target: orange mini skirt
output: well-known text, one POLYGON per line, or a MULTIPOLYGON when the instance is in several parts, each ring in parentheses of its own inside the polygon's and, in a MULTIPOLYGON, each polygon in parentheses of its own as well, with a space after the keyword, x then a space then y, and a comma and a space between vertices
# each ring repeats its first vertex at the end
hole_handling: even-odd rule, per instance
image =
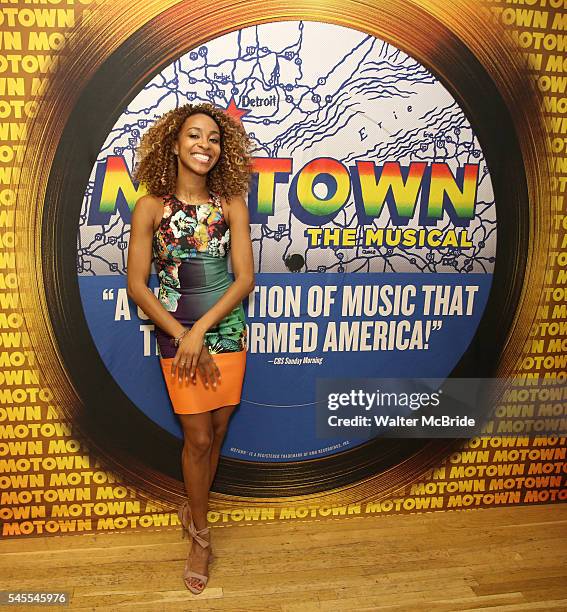
POLYGON ((220 372, 220 380, 214 389, 210 383, 206 388, 198 371, 195 383, 185 377, 180 381, 176 371, 175 377, 171 375, 171 368, 174 357, 166 358, 160 357, 160 364, 174 412, 178 414, 199 414, 222 407, 236 405, 240 402, 246 363, 246 350, 235 352, 218 353, 211 355, 220 372))

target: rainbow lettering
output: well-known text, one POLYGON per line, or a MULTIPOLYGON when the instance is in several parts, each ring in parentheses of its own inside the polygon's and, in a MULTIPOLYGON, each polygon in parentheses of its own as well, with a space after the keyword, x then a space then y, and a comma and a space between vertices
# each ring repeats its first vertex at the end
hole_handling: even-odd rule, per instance
MULTIPOLYGON (((252 223, 262 223, 275 213, 278 184, 289 184, 287 200, 294 215, 306 224, 319 226, 329 222, 349 200, 352 192, 360 224, 368 224, 383 214, 384 206, 388 208, 389 218, 394 226, 405 225, 418 214, 421 225, 434 225, 446 212, 454 225, 465 226, 474 218, 479 174, 479 164, 467 164, 457 168, 454 175, 447 163, 411 162, 406 168, 396 161, 389 161, 380 166, 371 161, 361 160, 348 168, 341 162, 329 157, 318 157, 308 162, 293 177, 293 160, 289 158, 276 158, 260 157, 253 160, 253 178, 249 195, 249 205, 252 223)), ((121 156, 110 156, 97 167, 88 225, 105 223, 118 211, 129 224, 131 212, 137 199, 146 193, 144 188, 134 184, 125 161, 121 156)))

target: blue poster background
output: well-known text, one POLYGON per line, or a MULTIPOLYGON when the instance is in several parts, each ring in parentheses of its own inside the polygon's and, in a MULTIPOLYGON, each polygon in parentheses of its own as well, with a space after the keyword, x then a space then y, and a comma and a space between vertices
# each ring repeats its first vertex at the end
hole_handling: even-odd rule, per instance
MULTIPOLYGON (((249 318, 248 323, 316 322, 319 329, 319 350, 307 353, 248 353, 247 368, 241 404, 234 414, 222 451, 226 457, 266 461, 285 461, 329 455, 361 443, 360 439, 319 440, 316 435, 315 410, 324 409, 315 404, 317 378, 341 377, 346 378, 445 378, 470 344, 479 323, 489 295, 493 275, 467 274, 358 273, 354 275, 334 274, 261 274, 256 276, 256 286, 300 286, 304 296, 311 285, 336 285, 339 297, 341 284, 356 285, 414 285, 417 289, 414 314, 410 316, 390 316, 381 320, 442 320, 441 330, 431 332, 428 349, 422 350, 346 351, 321 352, 322 338, 328 321, 380 320, 363 317, 340 317, 341 299, 331 306, 330 316, 312 319, 303 311, 300 317, 249 318), (424 293, 419 289, 424 285, 478 286, 471 315, 435 316, 422 317, 424 293), (322 364, 285 364, 286 357, 293 361, 305 357, 322 357, 322 364), (280 358, 285 362, 277 366, 273 358, 280 358)), ((87 319, 95 344, 109 372, 133 403, 159 426, 178 437, 182 436, 178 421, 171 408, 156 351, 155 339, 149 329, 145 336, 139 326, 152 326, 152 322, 138 316, 136 304, 128 300, 127 316, 119 306, 120 320, 115 320, 119 291, 126 292, 126 279, 122 275, 80 277, 80 289, 87 319)), ((149 286, 157 287, 157 277, 152 275, 149 286)))

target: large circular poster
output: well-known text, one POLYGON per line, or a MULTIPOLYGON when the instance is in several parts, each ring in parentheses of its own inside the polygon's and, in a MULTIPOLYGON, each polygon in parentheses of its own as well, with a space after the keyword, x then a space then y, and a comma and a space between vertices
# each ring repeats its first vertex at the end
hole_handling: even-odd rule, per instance
MULTIPOLYGON (((363 443, 345 436, 323 440, 316 435, 316 380, 329 377, 442 378, 449 376, 474 337, 489 296, 496 253, 496 209, 489 170, 475 132, 460 106, 437 78, 420 63, 397 48, 368 34, 327 23, 289 21, 250 27, 220 37, 181 56, 150 80, 125 108, 98 153, 84 197, 78 230, 77 271, 82 305, 91 336, 110 375, 137 408, 157 426, 181 438, 181 430, 171 408, 157 358, 153 324, 126 296, 126 263, 131 211, 144 190, 132 180, 136 147, 148 125, 170 109, 186 103, 213 102, 242 122, 254 144, 254 174, 248 198, 257 286, 245 304, 249 340, 247 370, 241 405, 234 415, 222 451, 224 457, 263 462, 301 461, 335 454, 363 443)), ((149 287, 156 289, 158 280, 153 269, 149 287)))

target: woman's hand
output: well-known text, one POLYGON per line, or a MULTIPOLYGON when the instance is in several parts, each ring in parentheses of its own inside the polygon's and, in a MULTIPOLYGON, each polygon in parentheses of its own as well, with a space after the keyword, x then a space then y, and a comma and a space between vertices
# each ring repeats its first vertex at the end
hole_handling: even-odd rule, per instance
POLYGON ((199 372, 203 380, 204 386, 208 388, 209 381, 214 389, 216 387, 217 383, 220 382, 220 371, 217 366, 206 345, 202 349, 198 365, 199 372))
POLYGON ((204 334, 198 326, 194 325, 184 336, 180 343, 172 363, 171 375, 175 376, 177 368, 177 374, 181 383, 184 376, 191 379, 195 382, 196 371, 203 348, 204 334))

